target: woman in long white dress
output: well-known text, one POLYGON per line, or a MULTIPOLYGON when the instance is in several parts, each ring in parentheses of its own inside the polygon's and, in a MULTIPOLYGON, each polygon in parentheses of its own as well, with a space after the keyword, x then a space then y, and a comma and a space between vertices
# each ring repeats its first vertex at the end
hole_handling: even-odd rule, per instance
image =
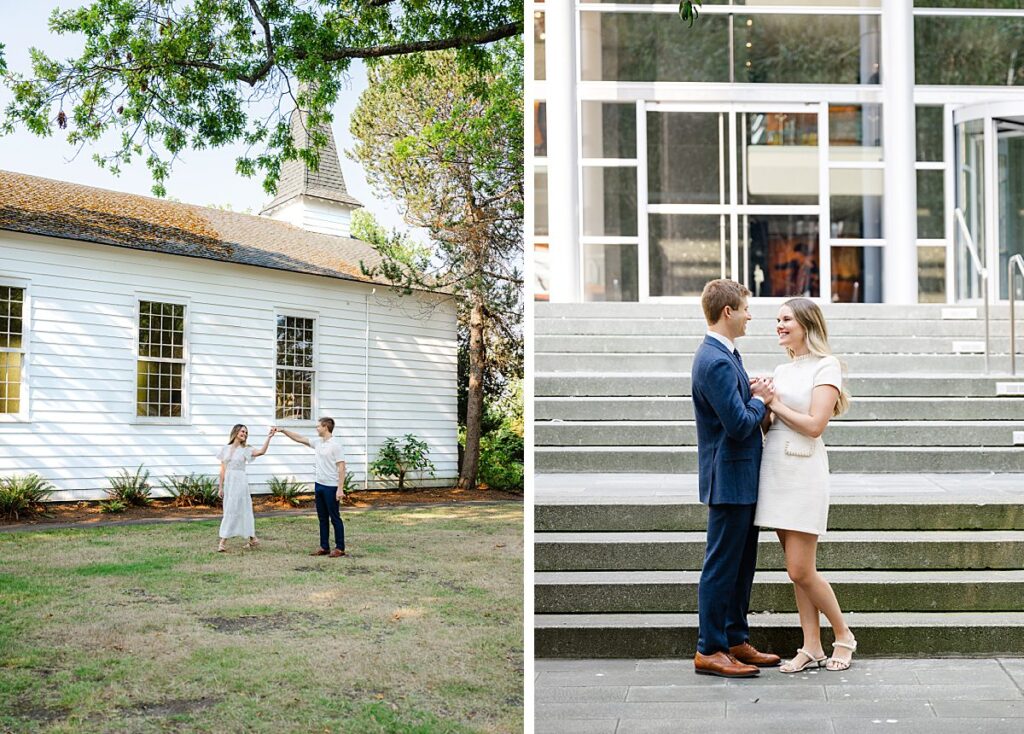
POLYGON ((836 671, 849 669, 856 643, 831 587, 816 569, 817 538, 826 531, 829 502, 829 470, 827 453, 821 437, 830 419, 845 412, 850 400, 843 388, 842 365, 831 353, 824 317, 819 307, 810 299, 794 298, 781 305, 776 322, 779 342, 791 359, 777 367, 774 374, 775 393, 765 420, 767 431, 761 467, 755 526, 774 528, 783 547, 787 571, 793 582, 804 642, 794 658, 781 667, 783 673, 795 673, 814 666, 836 671), (821 641, 819 613, 824 613, 834 631, 833 656, 826 657, 821 641))
POLYGON ((244 424, 236 424, 231 431, 228 444, 222 448, 217 457, 221 463, 218 494, 223 499, 223 516, 219 532, 218 552, 226 552, 226 539, 230 537, 244 537, 248 539, 247 546, 254 549, 259 543, 255 531, 254 517, 246 470, 246 465, 256 458, 265 454, 276 429, 271 427, 264 444, 260 449, 254 449, 247 445, 248 429, 244 424))

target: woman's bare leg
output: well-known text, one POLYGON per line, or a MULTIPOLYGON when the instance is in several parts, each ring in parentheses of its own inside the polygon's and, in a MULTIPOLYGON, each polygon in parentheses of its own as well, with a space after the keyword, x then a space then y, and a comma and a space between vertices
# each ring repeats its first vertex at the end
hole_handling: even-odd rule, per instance
MULTIPOLYGON (((794 583, 794 589, 803 637, 802 649, 806 650, 815 659, 820 659, 824 654, 821 641, 819 611, 801 587, 794 583)), ((788 567, 787 535, 789 531, 783 530, 776 530, 778 536, 784 552, 787 556, 787 565, 788 567)), ((791 661, 796 667, 806 662, 801 654, 791 661)))

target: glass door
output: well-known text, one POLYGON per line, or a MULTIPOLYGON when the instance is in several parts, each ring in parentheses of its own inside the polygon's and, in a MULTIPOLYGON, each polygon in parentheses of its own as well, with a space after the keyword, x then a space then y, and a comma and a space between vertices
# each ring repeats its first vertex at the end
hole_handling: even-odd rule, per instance
MULTIPOLYGON (((1007 268, 1011 257, 1016 254, 1024 254, 1024 121, 996 119, 998 167, 998 222, 999 228, 998 259, 999 299, 1008 299, 1007 268)), ((1018 291, 1021 287, 1018 279, 1018 291)), ((1017 297, 1022 295, 1019 291, 1017 297)))
POLYGON ((971 119, 955 124, 956 206, 962 217, 954 222, 956 300, 961 301, 982 299, 981 280, 968 248, 966 229, 974 243, 982 263, 986 262, 986 202, 985 191, 986 169, 985 142, 985 123, 983 119, 971 119))

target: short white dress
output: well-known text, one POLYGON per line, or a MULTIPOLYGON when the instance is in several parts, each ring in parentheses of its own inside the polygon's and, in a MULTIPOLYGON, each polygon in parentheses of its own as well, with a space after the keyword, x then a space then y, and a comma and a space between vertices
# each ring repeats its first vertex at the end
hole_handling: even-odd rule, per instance
MULTIPOLYGON (((820 535, 825 534, 829 505, 829 467, 826 449, 821 437, 814 439, 798 433, 776 417, 766 437, 760 470, 758 497, 754 524, 760 527, 791 530, 820 535)), ((842 368, 835 356, 822 357, 805 355, 779 365, 774 372, 775 395, 788 407, 798 412, 809 413, 813 389, 820 385, 832 385, 842 390, 842 368)))
POLYGON ((253 460, 253 447, 235 447, 228 444, 222 448, 217 457, 222 463, 226 463, 223 487, 223 516, 219 532, 219 538, 240 537, 255 537, 255 525, 251 497, 246 472, 246 465, 253 460))

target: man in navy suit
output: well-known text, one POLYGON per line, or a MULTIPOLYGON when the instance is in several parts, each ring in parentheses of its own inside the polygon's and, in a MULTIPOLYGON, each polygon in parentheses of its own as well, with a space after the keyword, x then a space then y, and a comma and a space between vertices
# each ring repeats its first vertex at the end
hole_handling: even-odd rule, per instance
POLYGON ((707 545, 698 592, 699 634, 695 665, 696 673, 732 677, 751 677, 759 674, 759 668, 779 665, 779 656, 759 652, 748 641, 747 613, 756 562, 758 529, 753 523, 757 499, 762 446, 761 424, 774 393, 770 380, 750 380, 733 342, 745 334, 750 315, 747 302, 750 290, 735 281, 721 279, 708 282, 703 290, 701 302, 709 328, 706 337, 696 351, 692 368, 692 397, 696 421, 699 470, 699 494, 701 502, 708 505, 707 545))

